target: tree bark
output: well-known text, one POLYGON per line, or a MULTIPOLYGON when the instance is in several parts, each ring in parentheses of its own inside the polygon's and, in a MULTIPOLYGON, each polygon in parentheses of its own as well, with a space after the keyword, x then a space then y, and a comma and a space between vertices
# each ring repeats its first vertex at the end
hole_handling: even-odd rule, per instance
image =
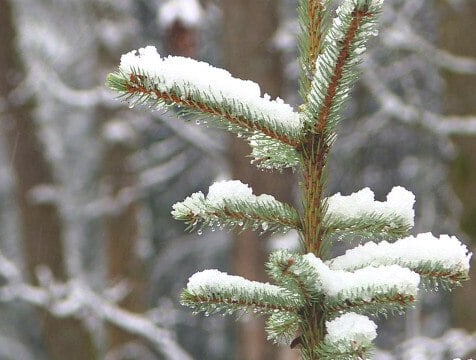
MULTIPOLYGON (((258 82, 262 89, 262 93, 266 92, 275 97, 281 93, 283 82, 282 62, 279 53, 273 50, 271 40, 275 33, 279 20, 279 2, 273 1, 241 0, 222 0, 221 4, 223 13, 222 46, 224 67, 231 72, 233 76, 258 82)), ((248 184, 253 188, 255 194, 267 193, 275 196, 281 201, 292 203, 292 189, 293 179, 290 174, 265 173, 250 165, 249 155, 250 151, 249 146, 233 136, 230 147, 230 159, 233 178, 239 179, 248 184)), ((251 280, 268 281, 263 265, 267 259, 266 238, 250 231, 246 231, 241 234, 235 236, 232 254, 232 262, 235 273, 251 280)), ((238 359, 256 360, 277 359, 278 354, 277 348, 267 341, 263 319, 247 319, 239 324, 236 354, 238 359)))
MULTIPOLYGON (((125 281, 129 292, 118 304, 122 308, 139 313, 145 311, 146 307, 144 268, 139 252, 138 201, 134 201, 118 209, 114 213, 106 215, 104 219, 108 270, 107 274, 109 282, 113 284, 120 281, 125 281)), ((136 177, 128 165, 127 161, 134 149, 129 143, 106 143, 103 159, 103 181, 109 189, 109 196, 113 199, 117 199, 123 192, 136 185, 136 177)), ((138 341, 137 337, 112 325, 108 325, 109 349, 116 349, 132 341, 138 341)), ((103 113, 107 119, 114 115, 103 113)))
MULTIPOLYGON (((14 100, 12 93, 24 78, 25 72, 16 47, 15 38, 16 34, 10 1, 0 0, 0 40, 2 47, 0 54, 0 97, 5 107, 2 112, 2 126, 11 159, 11 166, 15 176, 16 198, 18 203, 20 228, 26 266, 30 282, 37 283, 36 272, 39 266, 45 266, 50 269, 56 280, 67 281, 63 249, 63 233, 61 217, 56 204, 52 202, 38 203, 33 200, 31 190, 40 185, 55 185, 50 165, 45 157, 38 135, 33 115, 35 104, 32 98, 19 102, 14 100)), ((47 344, 51 359, 96 359, 95 348, 90 335, 78 320, 70 318, 66 319, 57 318, 45 311, 40 311, 45 340, 47 344)))
MULTIPOLYGON (((457 146, 459 152, 457 157, 453 163, 451 175, 454 188, 462 203, 463 209, 461 224, 462 230, 468 235, 472 242, 467 244, 469 248, 474 248, 476 241, 476 141, 475 137, 460 136, 453 139, 457 146)), ((476 43, 474 39, 474 32, 467 30, 476 28, 475 18, 476 14, 476 3, 470 1, 465 3, 461 12, 450 8, 446 2, 441 2, 440 9, 442 14, 440 39, 442 48, 456 54, 476 58, 476 43)), ((444 110, 451 114, 464 115, 476 114, 475 89, 476 75, 450 73, 446 72, 444 76, 446 80, 444 110)), ((471 331, 476 331, 476 312, 468 310, 474 308, 474 300, 476 296, 476 267, 473 263, 470 272, 471 281, 465 282, 462 287, 455 290, 453 298, 453 310, 454 326, 463 327, 471 331)))
MULTIPOLYGON (((138 313, 146 311, 147 307, 146 277, 144 259, 140 252, 139 212, 141 205, 140 199, 136 198, 128 199, 125 203, 121 200, 137 186, 137 175, 130 163, 130 158, 137 149, 138 141, 133 126, 127 122, 126 113, 129 109, 122 107, 115 109, 99 106, 96 110, 99 129, 103 134, 102 173, 101 183, 106 191, 103 195, 109 197, 117 206, 103 217, 104 234, 107 268, 107 280, 112 285, 122 281, 126 284, 128 291, 125 297, 117 303, 121 308, 138 313), (117 128, 123 138, 112 138, 107 135, 112 126, 117 128)), ((98 52, 97 56, 100 67, 98 74, 98 82, 103 82, 107 74, 117 67, 121 54, 133 49, 132 33, 126 33, 117 47, 98 41, 98 52)), ((121 6, 111 6, 106 3, 92 1, 91 5, 97 22, 108 20, 119 28, 131 16, 127 12, 127 8, 133 8, 132 2, 125 3, 121 6)), ((121 347, 133 342, 143 343, 138 337, 113 325, 107 324, 108 351, 120 351, 121 347)))

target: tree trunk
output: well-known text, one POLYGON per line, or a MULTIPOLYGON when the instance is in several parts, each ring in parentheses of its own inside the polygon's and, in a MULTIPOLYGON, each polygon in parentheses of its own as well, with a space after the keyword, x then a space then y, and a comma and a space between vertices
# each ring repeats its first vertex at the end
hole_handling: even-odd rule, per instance
MULTIPOLYGON (((272 47, 271 40, 277 28, 279 19, 278 12, 280 3, 276 1, 250 0, 223 0, 221 4, 223 13, 222 46, 224 67, 231 72, 233 76, 258 82, 262 89, 262 93, 266 92, 275 97, 281 93, 283 82, 282 64, 280 56, 272 47)), ((293 179, 290 174, 266 174, 251 166, 249 158, 250 151, 249 146, 234 136, 231 141, 230 150, 231 169, 233 178, 239 179, 251 186, 257 195, 264 193, 275 195, 281 201, 292 203, 292 189, 293 179)), ((235 236, 232 255, 234 272, 248 279, 262 281, 268 281, 264 268, 264 264, 267 259, 266 238, 250 231, 235 236)), ((237 338, 237 359, 257 360, 278 359, 278 353, 275 347, 267 341, 262 319, 247 319, 240 322, 237 338)))
MULTIPOLYGON (((96 113, 100 130, 103 134, 102 173, 101 183, 106 190, 104 196, 108 196, 115 204, 115 208, 104 216, 104 236, 107 264, 107 280, 111 286, 123 281, 126 285, 128 290, 126 295, 118 304, 121 308, 134 312, 141 313, 147 309, 146 292, 146 284, 144 259, 140 252, 139 212, 141 204, 137 197, 127 199, 127 193, 133 193, 137 185, 137 175, 130 163, 131 156, 137 150, 138 142, 133 126, 127 121, 126 113, 131 110, 124 107, 115 109, 99 106, 96 113)), ((117 47, 98 42, 98 61, 100 68, 98 75, 99 82, 103 82, 107 73, 113 69, 117 68, 121 54, 133 49, 131 34, 126 32, 117 47)), ((127 11, 133 8, 133 2, 126 2, 119 6, 112 6, 106 2, 102 3, 92 1, 91 5, 94 10, 94 15, 98 22, 107 19, 119 28, 123 23, 127 25, 127 20, 130 15, 127 11)), ((132 342, 142 343, 138 337, 113 325, 107 324, 108 351, 120 354, 122 347, 132 342)))
MULTIPOLYGON (((15 176, 16 197, 19 209, 20 229, 28 275, 33 283, 38 283, 35 273, 40 265, 48 267, 55 278, 61 281, 67 281, 64 261, 62 223, 57 205, 53 202, 37 203, 32 199, 31 190, 40 185, 55 185, 51 169, 37 135, 37 131, 33 117, 34 101, 31 97, 22 102, 12 101, 12 93, 24 78, 24 69, 15 44, 15 32, 10 1, 0 0, 0 40, 2 47, 0 54, 0 95, 5 105, 2 118, 2 125, 11 159, 11 166, 15 176)), ((52 359, 96 359, 94 344, 87 331, 77 319, 58 319, 42 310, 41 315, 45 339, 52 359)))
MULTIPOLYGON (((453 164, 451 176, 455 190, 463 205, 463 211, 461 223, 462 229, 471 239, 473 243, 468 243, 468 247, 473 248, 476 242, 476 138, 462 136, 453 138, 460 152, 453 164)), ((476 58, 476 43, 474 39, 474 32, 468 29, 475 29, 476 3, 470 1, 464 4, 461 12, 450 8, 446 2, 442 2, 441 9, 442 14, 440 40, 443 48, 455 54, 476 58)), ((476 75, 445 73, 446 87, 444 110, 451 114, 464 115, 476 114, 475 89, 476 75)), ((454 326, 463 327, 472 331, 476 331, 476 312, 468 310, 474 308, 474 300, 476 296, 476 267, 473 263, 470 273, 471 282, 465 282, 462 287, 455 290, 453 298, 454 304, 454 326)))
MULTIPOLYGON (((119 281, 125 281, 129 292, 118 304, 122 308, 135 312, 143 312, 146 308, 144 269, 139 252, 138 201, 134 200, 128 204, 118 207, 113 213, 106 215, 104 220, 105 228, 108 271, 108 279, 112 285, 119 281)), ((127 161, 134 148, 128 143, 114 142, 106 144, 103 159, 103 181, 109 189, 109 195, 112 199, 116 199, 136 184, 136 175, 130 171, 127 161)), ((109 349, 116 349, 132 341, 138 341, 137 337, 110 324, 109 329, 109 349)), ((104 120, 110 119, 114 114, 104 114, 104 120)))

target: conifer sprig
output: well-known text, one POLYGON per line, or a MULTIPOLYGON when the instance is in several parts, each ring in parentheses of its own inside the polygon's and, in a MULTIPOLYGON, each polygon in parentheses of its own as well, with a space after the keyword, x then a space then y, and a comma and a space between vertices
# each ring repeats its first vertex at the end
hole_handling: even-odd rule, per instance
POLYGON ((283 288, 277 286, 254 281, 250 281, 238 276, 232 276, 216 270, 207 270, 194 274, 189 280, 186 290, 183 290, 181 304, 191 307, 197 312, 203 312, 206 314, 211 314, 223 311, 229 314, 239 311, 250 311, 254 313, 265 314, 272 314, 278 311, 283 312, 296 312, 302 305, 302 299, 297 295, 290 292, 283 288))
POLYGON ((362 294, 368 294, 368 289, 363 288, 356 292, 350 296, 341 294, 331 297, 327 297, 325 302, 326 310, 330 317, 338 315, 347 312, 353 312, 361 314, 369 314, 376 317, 379 316, 388 317, 388 315, 403 314, 408 307, 412 305, 416 298, 413 294, 403 294, 396 288, 379 288, 377 287, 372 290, 376 293, 369 298, 368 295, 363 296, 362 294))
POLYGON ((459 285, 461 281, 467 280, 471 255, 466 246, 453 236, 442 235, 438 239, 430 233, 424 233, 416 236, 410 236, 391 243, 383 241, 378 244, 370 241, 365 244, 349 250, 343 255, 330 260, 328 264, 331 269, 353 271, 364 268, 370 265, 377 266, 399 265, 420 274, 424 285, 431 288, 441 286, 447 289, 459 285))
POLYGON ((411 228, 404 218, 396 215, 394 216, 385 216, 379 213, 371 213, 361 218, 353 219, 337 218, 327 217, 324 222, 324 226, 328 235, 338 235, 336 236, 347 235, 353 239, 360 237, 365 239, 370 237, 387 238, 397 238, 408 235, 411 228))
MULTIPOLYGON (((248 141, 253 151, 252 155, 257 166, 269 169, 279 169, 297 166, 300 160, 300 153, 296 150, 300 143, 301 133, 299 115, 289 112, 289 121, 276 121, 271 114, 267 114, 244 103, 239 99, 221 97, 183 85, 164 86, 166 80, 158 75, 152 76, 140 70, 132 69, 130 73, 121 70, 108 76, 107 83, 110 88, 120 93, 122 99, 132 106, 144 104, 153 108, 166 109, 176 109, 178 114, 186 118, 194 118, 198 123, 202 122, 234 133, 248 141)), ((266 99, 262 99, 261 103, 266 103, 266 99)))
POLYGON ((324 294, 322 288, 316 280, 316 273, 314 269, 310 267, 308 262, 301 255, 292 253, 286 250, 279 250, 271 254, 266 266, 267 271, 271 278, 278 284, 288 289, 294 293, 300 294, 302 298, 309 302, 316 300, 324 294))
POLYGON ((375 201, 373 192, 367 188, 348 196, 337 194, 325 198, 328 154, 335 139, 340 110, 358 75, 357 65, 361 62, 366 43, 376 32, 376 20, 382 6, 382 0, 343 0, 331 25, 330 20, 331 0, 299 0, 299 20, 302 32, 299 43, 301 72, 300 92, 304 102, 298 114, 279 99, 273 100, 261 95, 258 84, 234 78, 226 71, 189 59, 175 57, 161 58, 153 48, 148 47, 122 56, 120 70, 108 77, 108 85, 133 105, 139 103, 161 108, 174 108, 183 115, 194 115, 211 124, 235 133, 249 142, 256 166, 270 169, 298 168, 302 175, 302 212, 280 202, 270 195, 254 195, 249 187, 239 181, 225 181, 212 184, 206 196, 199 192, 174 205, 173 216, 200 232, 202 227, 253 229, 261 232, 297 230, 302 246, 300 254, 281 249, 272 253, 266 265, 267 272, 277 285, 251 281, 214 270, 207 270, 192 275, 182 295, 182 304, 204 314, 246 312, 270 315, 266 323, 269 340, 300 348, 302 360, 344 360, 369 358, 377 326, 363 314, 382 316, 402 312, 415 301, 421 277, 424 288, 443 286, 450 289, 468 278, 471 254, 458 239, 444 235, 437 239, 430 234, 403 238, 414 225, 414 194, 400 187, 393 188, 385 201, 375 201), (329 253, 326 249, 341 237, 365 239, 366 243, 324 262, 329 253))
POLYGON ((276 169, 280 170, 286 168, 297 168, 302 162, 302 158, 299 152, 293 146, 285 144, 262 134, 257 133, 251 136, 247 139, 252 150, 251 157, 254 158, 251 163, 260 168, 267 169, 276 169))
POLYGON ((333 343, 323 342, 314 351, 314 357, 323 360, 355 360, 370 359, 373 350, 373 346, 371 343, 359 345, 353 343, 346 340, 341 340, 343 341, 333 343))
POLYGON ((295 130, 290 137, 290 129, 285 129, 283 125, 274 121, 267 115, 253 110, 245 104, 235 99, 215 99, 204 92, 177 85, 165 90, 160 89, 160 84, 166 82, 159 76, 152 76, 138 72, 127 75, 120 73, 109 75, 108 82, 110 86, 123 93, 125 100, 133 105, 146 104, 154 108, 167 108, 175 105, 181 115, 191 115, 210 119, 212 124, 243 136, 252 136, 257 132, 288 145, 292 147, 298 147, 300 133, 295 130))
POLYGON ((278 312, 273 314, 267 319, 265 327, 266 331, 268 335, 268 339, 278 344, 285 345, 289 345, 295 337, 295 335, 298 331, 302 320, 298 314, 289 312, 278 312))
POLYGON ((321 344, 314 349, 315 355, 320 359, 337 360, 366 359, 372 349, 371 341, 377 336, 376 331, 377 327, 375 323, 365 316, 360 315, 350 312, 339 317, 331 321, 326 321, 326 326, 327 334, 321 344))
POLYGON ((330 11, 326 11, 331 0, 300 0, 298 8, 298 16, 300 27, 300 32, 298 44, 299 54, 299 61, 301 69, 300 76, 300 95, 305 100, 310 89, 311 83, 315 70, 317 56, 321 53, 323 39, 327 31, 330 11))
POLYGON ((239 181, 226 181, 212 185, 207 196, 200 192, 194 193, 183 201, 175 204, 172 213, 175 219, 183 221, 193 228, 199 228, 205 226, 222 229, 226 227, 230 229, 237 228, 259 230, 263 232, 286 232, 291 229, 301 231, 300 219, 296 210, 289 205, 278 201, 273 196, 267 195, 254 196, 250 188, 239 181))
POLYGON ((340 116, 339 111, 357 77, 356 65, 360 63, 362 54, 365 50, 365 42, 376 33, 376 19, 381 10, 382 0, 353 0, 344 2, 338 9, 337 14, 325 38, 322 52, 317 58, 315 73, 307 99, 303 117, 310 131, 319 134, 325 134, 328 139, 332 138, 340 116))

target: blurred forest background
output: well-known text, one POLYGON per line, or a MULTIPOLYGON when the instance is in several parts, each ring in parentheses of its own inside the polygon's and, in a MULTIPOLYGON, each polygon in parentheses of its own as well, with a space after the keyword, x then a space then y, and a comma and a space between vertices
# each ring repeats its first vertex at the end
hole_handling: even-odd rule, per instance
MULTIPOLYGON (((214 267, 256 280, 264 280, 263 262, 270 248, 296 246, 296 237, 257 237, 249 231, 238 235, 210 231, 198 236, 185 232, 183 224, 170 219, 171 205, 195 191, 206 189, 216 179, 237 178, 253 186, 256 194, 266 192, 285 202, 296 203, 297 174, 259 172, 249 164, 248 149, 237 139, 195 123, 177 120, 174 113, 152 113, 143 107, 131 110, 104 87, 106 74, 115 70, 123 53, 148 45, 155 45, 161 53, 188 56, 228 69, 234 76, 259 82, 263 91, 297 105, 296 0, 0 0, 0 359, 31 360, 55 359, 296 360, 296 352, 267 344, 261 322, 244 316, 236 322, 219 316, 208 318, 196 316, 179 304, 178 295, 193 272, 214 267)), ((330 192, 347 194, 368 186, 380 197, 399 184, 416 193, 416 231, 457 234, 473 251, 476 247, 476 4, 475 0, 385 0, 380 36, 373 41, 362 68, 362 77, 350 98, 331 162, 330 192)), ((472 268, 473 280, 452 293, 423 293, 417 307, 405 316, 381 322, 376 359, 432 360, 476 357, 476 266, 472 268)))

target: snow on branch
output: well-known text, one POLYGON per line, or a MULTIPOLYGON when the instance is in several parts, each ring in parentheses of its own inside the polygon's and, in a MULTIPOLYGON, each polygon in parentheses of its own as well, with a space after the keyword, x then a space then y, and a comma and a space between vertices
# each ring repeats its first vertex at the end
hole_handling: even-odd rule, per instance
POLYGON ((320 355, 319 359, 324 359, 335 360, 355 358, 355 354, 358 354, 360 359, 367 358, 362 355, 367 354, 372 347, 372 342, 377 336, 376 330, 378 326, 366 316, 350 312, 343 315, 331 321, 326 321, 326 325, 327 333, 322 344, 318 348, 316 352, 320 355))
POLYGON ((206 197, 200 192, 194 193, 183 201, 174 204, 172 214, 175 219, 184 221, 193 228, 199 226, 209 226, 213 229, 227 227, 231 228, 240 227, 244 229, 251 228, 255 230, 260 229, 264 232, 287 231, 291 229, 299 229, 300 225, 299 216, 294 208, 278 201, 273 196, 264 194, 257 196, 252 194, 252 189, 240 181, 223 181, 217 182, 210 186, 206 197))
POLYGON ((319 134, 324 132, 332 134, 340 117, 339 112, 340 108, 357 78, 355 68, 361 61, 362 55, 366 49, 365 44, 370 37, 376 35, 376 18, 382 7, 382 0, 346 0, 337 10, 337 16, 334 20, 324 40, 323 51, 317 58, 310 91, 307 97, 306 105, 303 115, 304 121, 311 131, 319 134))
POLYGON ((420 274, 425 282, 431 284, 432 281, 448 286, 458 284, 462 281, 468 279, 468 275, 472 253, 468 253, 468 248, 454 236, 442 235, 438 238, 434 237, 430 232, 415 236, 410 236, 392 243, 384 241, 378 244, 371 242, 346 251, 345 255, 335 258, 328 262, 329 267, 334 270, 341 270, 352 271, 369 266, 383 266, 395 264, 409 269, 420 274))
POLYGON ((215 68, 209 64, 182 57, 170 56, 163 58, 159 55, 154 47, 150 46, 122 55, 119 72, 109 75, 108 84, 110 88, 119 92, 133 105, 137 103, 145 103, 162 108, 174 105, 184 112, 207 117, 207 121, 211 122, 220 127, 244 136, 250 136, 259 133, 293 147, 297 146, 301 133, 302 124, 297 113, 280 99, 273 100, 266 94, 262 97, 259 85, 251 81, 247 81, 232 77, 226 70, 215 68))
POLYGON ((406 306, 415 300, 420 280, 420 276, 415 272, 397 265, 374 267, 370 266, 351 272, 331 269, 313 254, 309 253, 303 256, 315 270, 317 279, 326 297, 326 306, 330 313, 346 310, 350 310, 358 312, 366 312, 386 315, 388 311, 393 312, 403 311, 406 306))
POLYGON ((388 193, 386 202, 375 201, 373 192, 369 188, 365 188, 348 196, 343 196, 339 193, 327 198, 327 210, 325 218, 325 225, 329 233, 342 233, 372 235, 379 234, 390 236, 400 236, 408 234, 408 232, 414 225, 414 211, 413 206, 415 202, 415 195, 402 187, 395 187, 388 193))
POLYGON ((233 276, 216 270, 212 269, 199 272, 191 276, 188 282, 187 287, 182 294, 182 304, 191 307, 197 312, 203 312, 207 315, 223 311, 229 314, 239 311, 251 311, 262 314, 280 312, 295 312, 302 305, 302 301, 299 296, 290 292, 284 288, 267 283, 263 283, 247 280, 239 276, 233 276))

